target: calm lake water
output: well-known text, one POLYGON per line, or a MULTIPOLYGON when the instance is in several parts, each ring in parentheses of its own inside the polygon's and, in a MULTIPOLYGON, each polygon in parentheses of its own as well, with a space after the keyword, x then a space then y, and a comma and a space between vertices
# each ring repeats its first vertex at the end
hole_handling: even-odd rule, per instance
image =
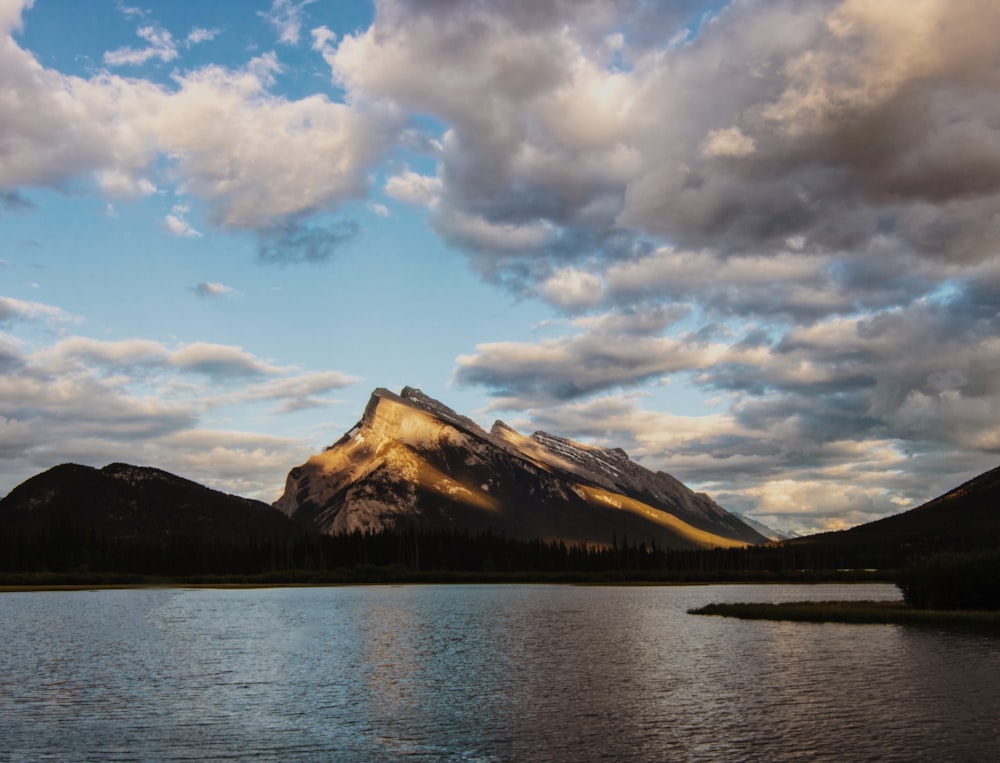
POLYGON ((544 585, 458 585, 240 590, 163 589, 0 594, 0 761, 262 760, 289 761, 776 761, 989 761, 1000 754, 1000 640, 981 635, 906 626, 769 623, 686 615, 686 609, 713 601, 899 598, 894 586, 583 587, 544 585))

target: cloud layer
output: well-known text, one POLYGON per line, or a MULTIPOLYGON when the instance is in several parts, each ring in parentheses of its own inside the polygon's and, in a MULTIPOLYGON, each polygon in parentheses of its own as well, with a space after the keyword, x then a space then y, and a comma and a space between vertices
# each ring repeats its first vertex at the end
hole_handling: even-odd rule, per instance
POLYGON ((468 253, 478 271, 573 317, 565 334, 533 343, 490 342, 457 359, 455 380, 496 394, 496 408, 515 410, 565 433, 634 444, 647 460, 714 487, 735 503, 807 530, 825 506, 859 522, 927 497, 949 469, 958 478, 994 464, 1000 452, 1000 397, 992 378, 999 362, 996 266, 1000 201, 1000 130, 996 70, 1000 46, 984 29, 1000 20, 1000 9, 981 3, 849 2, 740 2, 647 18, 639 31, 637 3, 586 3, 572 25, 560 4, 436 4, 381 3, 374 27, 342 42, 332 60, 335 75, 349 87, 435 117, 448 126, 435 147, 436 174, 399 173, 385 185, 389 196, 426 206, 440 235, 468 253), (598 403, 672 379, 684 379, 728 409, 725 415, 701 417, 673 447, 659 447, 645 422, 677 422, 631 396, 627 421, 598 403), (891 474, 916 469, 904 491, 891 474), (684 322, 648 320, 668 308, 684 322), (850 473, 852 487, 830 490, 850 473))
MULTIPOLYGON (((33 473, 65 460, 102 464, 114 460, 157 465, 230 491, 272 500, 285 472, 313 446, 296 438, 214 428, 210 422, 229 406, 264 404, 264 417, 335 404, 329 394, 359 382, 360 378, 336 371, 314 372, 280 366, 238 347, 200 342, 170 346, 143 339, 108 341, 67 334, 33 348, 0 329, 0 476, 33 473)), ((18 322, 56 329, 72 319, 62 311, 47 305, 0 298, 0 328, 18 322)))
MULTIPOLYGON (((979 0, 752 0, 650 3, 619 0, 478 2, 379 0, 371 27, 339 35, 323 24, 321 4, 276 0, 260 20, 272 27, 279 50, 259 52, 238 66, 174 70, 168 85, 117 75, 118 67, 171 62, 188 46, 212 39, 217 29, 176 37, 147 18, 137 30, 142 45, 107 52, 104 70, 86 79, 46 68, 16 41, 25 4, 3 0, 0 11, 0 204, 15 210, 25 188, 79 189, 117 199, 170 189, 183 198, 162 223, 173 236, 198 237, 205 227, 254 234, 260 262, 320 263, 363 232, 344 204, 373 195, 423 209, 441 239, 464 254, 479 276, 550 307, 564 329, 531 342, 491 342, 456 352, 455 381, 495 396, 495 407, 565 434, 630 446, 648 464, 713 489, 724 503, 803 530, 877 517, 996 464, 1000 451, 1000 96, 1000 5, 979 0), (303 44, 328 67, 330 91, 293 99, 277 92, 283 51, 303 44), (660 394, 664 384, 685 384, 720 412, 683 416, 660 394)), ((0 363, 31 380, 62 371, 84 398, 107 394, 133 431, 188 432, 196 411, 143 397, 116 382, 119 372, 273 379, 243 394, 288 408, 310 404, 332 377, 294 377, 237 348, 63 339, 39 354, 24 354, 10 336, 0 348, 0 363)), ((58 308, 0 300, 0 322, 56 318, 58 308)), ((70 400, 41 382, 30 411, 64 410, 70 400)), ((23 416, 5 419, 11 443, 27 437, 23 416)), ((198 296, 225 296, 228 286, 202 282, 198 296)))

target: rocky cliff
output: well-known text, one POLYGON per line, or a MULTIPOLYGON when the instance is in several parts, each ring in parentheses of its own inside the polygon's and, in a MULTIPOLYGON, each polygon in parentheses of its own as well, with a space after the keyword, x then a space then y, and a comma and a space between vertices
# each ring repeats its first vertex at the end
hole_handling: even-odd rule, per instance
POLYGON ((488 529, 511 537, 605 544, 624 538, 676 548, 723 547, 764 542, 765 538, 703 494, 695 493, 667 473, 650 471, 632 461, 624 451, 585 445, 542 432, 527 437, 498 420, 488 433, 476 423, 409 386, 398 395, 382 388, 374 391, 361 420, 334 444, 289 473, 284 494, 274 505, 286 515, 329 534, 415 525, 480 532, 488 529))

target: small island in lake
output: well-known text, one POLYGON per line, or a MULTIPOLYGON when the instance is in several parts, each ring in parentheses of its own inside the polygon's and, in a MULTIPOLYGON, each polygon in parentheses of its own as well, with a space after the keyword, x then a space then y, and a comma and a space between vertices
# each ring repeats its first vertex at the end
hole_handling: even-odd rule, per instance
POLYGON ((903 594, 903 601, 843 601, 764 603, 715 603, 689 610, 690 614, 729 616, 744 619, 784 620, 814 622, 915 624, 946 626, 974 626, 1000 633, 1000 552, 940 554, 897 573, 895 582, 903 594))

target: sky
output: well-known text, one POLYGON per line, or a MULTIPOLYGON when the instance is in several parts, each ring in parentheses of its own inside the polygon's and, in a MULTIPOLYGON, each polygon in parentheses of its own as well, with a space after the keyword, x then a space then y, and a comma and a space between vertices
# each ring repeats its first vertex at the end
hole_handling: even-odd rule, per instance
POLYGON ((150 464, 228 492, 274 501, 289 470, 337 439, 359 419, 373 388, 415 386, 488 428, 497 417, 525 433, 541 430, 614 448, 778 529, 805 533, 854 526, 919 504, 1000 463, 1000 37, 1000 5, 990 0, 378 0, 215 0, 209 4, 168 0, 0 0, 0 494, 59 462, 150 464))

